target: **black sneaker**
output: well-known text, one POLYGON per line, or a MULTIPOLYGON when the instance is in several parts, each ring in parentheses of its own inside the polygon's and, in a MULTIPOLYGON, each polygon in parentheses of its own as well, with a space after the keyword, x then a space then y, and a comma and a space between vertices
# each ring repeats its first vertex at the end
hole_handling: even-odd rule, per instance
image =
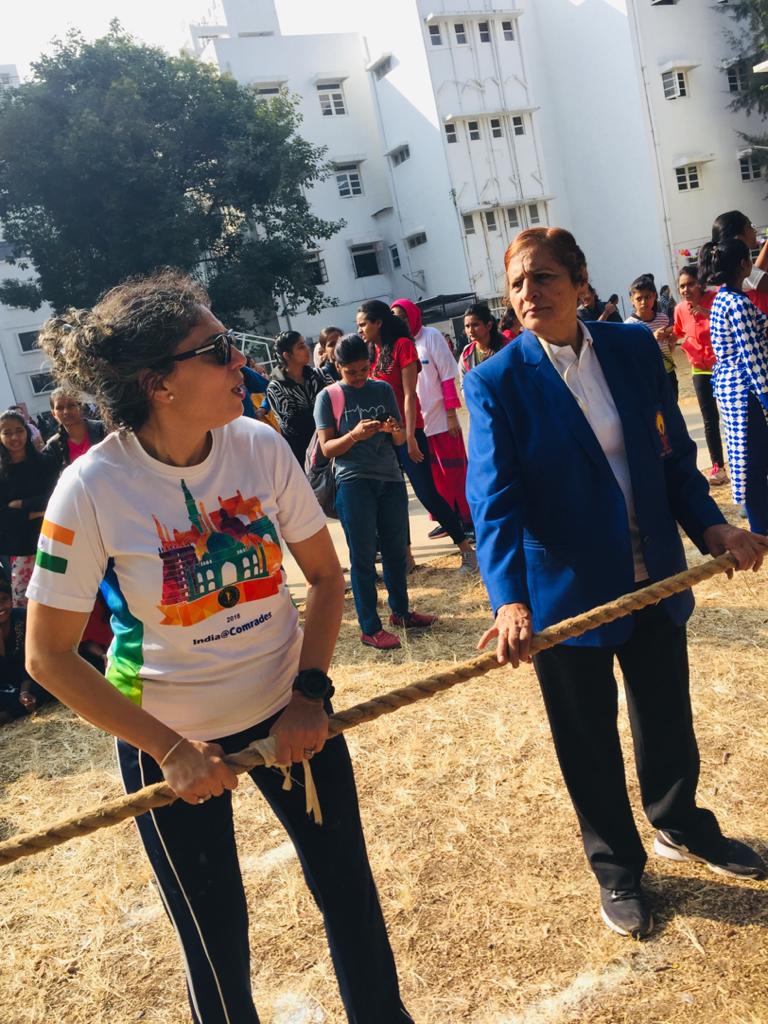
POLYGON ((655 836, 653 849, 656 854, 675 861, 689 861, 707 865, 713 872, 736 878, 765 879, 768 875, 768 867, 760 855, 750 847, 740 841, 723 837, 721 851, 715 861, 698 854, 683 844, 675 842, 666 832, 659 830, 655 836))
POLYGON ((607 926, 620 935, 639 939, 650 934, 653 928, 653 918, 645 900, 645 896, 640 888, 623 890, 610 890, 600 887, 601 917, 607 926))
POLYGON ((440 539, 448 536, 448 531, 442 526, 438 524, 436 527, 431 530, 428 534, 429 539, 440 539))

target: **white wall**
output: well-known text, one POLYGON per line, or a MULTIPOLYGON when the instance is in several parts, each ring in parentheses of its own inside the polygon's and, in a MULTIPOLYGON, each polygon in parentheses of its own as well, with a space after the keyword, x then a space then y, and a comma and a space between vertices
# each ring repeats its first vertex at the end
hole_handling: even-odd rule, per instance
MULTIPOLYGON (((18 333, 38 330, 52 313, 50 306, 45 305, 36 311, 13 308, 0 304, 0 405, 4 408, 17 402, 25 402, 32 413, 36 414, 50 408, 47 395, 35 396, 33 389, 31 374, 43 370, 45 359, 40 351, 23 352, 19 340, 18 333)), ((26 280, 30 278, 30 274, 0 259, 0 279, 26 280)))
POLYGON ((668 262, 664 242, 663 218, 656 185, 652 147, 643 110, 642 93, 636 77, 629 21, 623 0, 524 0, 525 15, 520 21, 526 64, 540 113, 545 161, 554 192, 561 198, 550 220, 572 231, 586 254, 592 281, 602 299, 617 291, 626 304, 629 282, 641 273, 654 272, 660 285, 666 279, 668 262))
POLYGON ((680 248, 693 250, 710 237, 711 223, 719 213, 739 208, 760 228, 768 224, 768 211, 765 200, 766 180, 742 183, 737 154, 746 147, 738 132, 762 133, 765 127, 758 116, 728 110, 732 98, 723 67, 731 58, 725 30, 735 31, 737 24, 713 3, 700 0, 680 0, 674 5, 653 6, 640 0, 627 0, 635 23, 636 62, 647 87, 649 114, 656 135, 658 166, 667 210, 673 263, 677 268, 688 260, 679 254, 680 248), (661 74, 670 65, 697 65, 687 70, 688 96, 669 100, 664 98, 661 74), (696 157, 710 158, 700 164, 700 189, 684 192, 678 190, 674 167, 682 162, 694 162, 696 157))

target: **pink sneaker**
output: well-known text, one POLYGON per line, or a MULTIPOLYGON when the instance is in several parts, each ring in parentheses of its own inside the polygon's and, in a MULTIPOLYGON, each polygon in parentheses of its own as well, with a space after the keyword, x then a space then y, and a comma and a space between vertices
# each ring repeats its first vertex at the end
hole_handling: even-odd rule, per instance
POLYGON ((373 635, 361 634, 361 641, 364 645, 373 647, 378 650, 387 651, 398 649, 402 646, 400 640, 396 635, 381 629, 373 635))
POLYGON ((414 611, 410 611, 404 616, 391 614, 389 620, 391 625, 408 629, 427 629, 432 627, 437 622, 438 617, 434 615, 422 614, 414 611))
POLYGON ((728 483, 729 479, 726 470, 715 463, 712 466, 707 476, 709 482, 711 486, 719 486, 728 483))

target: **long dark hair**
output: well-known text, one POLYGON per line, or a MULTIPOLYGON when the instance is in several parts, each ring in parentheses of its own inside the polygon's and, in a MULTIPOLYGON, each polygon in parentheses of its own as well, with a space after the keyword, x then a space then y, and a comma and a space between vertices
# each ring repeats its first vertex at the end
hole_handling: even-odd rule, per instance
POLYGON ((369 357, 372 365, 376 363, 376 372, 388 373, 392 366, 393 360, 394 347, 399 339, 412 337, 406 323, 393 313, 390 307, 384 302, 380 300, 368 300, 360 305, 357 311, 358 315, 362 314, 368 322, 382 321, 381 332, 379 344, 379 356, 377 364, 375 346, 369 344, 369 357))
MULTIPOLYGON (((5 421, 11 419, 18 421, 25 429, 27 438, 25 448, 25 459, 33 459, 39 456, 38 452, 35 448, 32 439, 32 432, 28 424, 21 413, 10 409, 0 413, 0 426, 5 421)), ((5 477, 7 476, 9 468, 12 464, 9 452, 0 441, 0 476, 5 477)))
POLYGON ((742 211, 732 210, 718 216, 713 223, 711 241, 716 244, 736 239, 740 235, 752 224, 750 220, 742 211))
POLYGON ((489 306, 485 303, 480 303, 471 304, 464 312, 463 317, 474 316, 482 322, 491 325, 490 331, 489 346, 492 352, 496 353, 503 347, 506 340, 500 332, 498 322, 491 312, 489 306))
POLYGON ((274 352, 282 368, 286 365, 285 355, 290 355, 297 342, 301 340, 302 336, 299 332, 291 330, 279 333, 276 337, 274 343, 274 352))
POLYGON ((699 278, 702 283, 717 285, 725 285, 731 288, 738 289, 742 283, 744 274, 739 281, 742 262, 750 259, 750 253, 745 243, 738 239, 733 238, 719 243, 708 242, 703 245, 699 252, 699 278))

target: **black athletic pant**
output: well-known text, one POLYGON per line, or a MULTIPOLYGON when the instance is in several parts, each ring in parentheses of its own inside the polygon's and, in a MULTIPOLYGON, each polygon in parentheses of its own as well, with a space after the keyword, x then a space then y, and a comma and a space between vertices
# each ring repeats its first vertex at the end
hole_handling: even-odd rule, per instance
MULTIPOLYGON (((302 766, 293 766, 295 784, 289 792, 282 789, 283 774, 262 766, 249 773, 294 843, 309 887, 321 911, 344 1006, 350 1024, 413 1024, 400 999, 396 971, 376 890, 368 862, 351 763, 343 737, 335 737, 311 761, 324 821, 320 827, 306 814, 302 766)), ((259 1024, 251 993, 248 917, 235 841, 229 792, 195 806, 180 801, 139 816, 136 822, 185 958, 189 999, 195 1024, 259 1024)), ((164 778, 152 757, 118 740, 118 759, 127 793, 164 778)), ((248 730, 218 741, 228 754, 244 748, 254 739, 266 737, 277 715, 248 730)), ((269 906, 258 909, 267 916, 269 906)))
POLYGON ((408 454, 407 444, 396 446, 402 468, 409 480, 417 499, 432 516, 447 532, 454 543, 460 544, 467 538, 459 515, 445 500, 436 488, 431 468, 431 458, 427 438, 423 430, 419 427, 415 432, 415 439, 425 459, 419 463, 413 461, 408 454))
POLYGON ((711 374, 692 374, 692 380, 694 389, 702 417, 706 442, 711 463, 722 469, 724 465, 723 448, 720 431, 720 421, 718 408, 713 392, 711 374))
POLYGON ((639 885, 647 857, 636 828, 629 803, 617 725, 617 686, 613 670, 614 655, 623 671, 638 776, 645 813, 652 824, 703 855, 717 856, 722 835, 713 813, 697 807, 695 801, 699 772, 699 756, 692 723, 685 628, 676 626, 661 607, 652 606, 635 614, 635 629, 629 640, 614 648, 579 647, 560 645, 535 655, 533 661, 540 682, 560 766, 579 821, 586 855, 602 888, 627 889, 639 885))

